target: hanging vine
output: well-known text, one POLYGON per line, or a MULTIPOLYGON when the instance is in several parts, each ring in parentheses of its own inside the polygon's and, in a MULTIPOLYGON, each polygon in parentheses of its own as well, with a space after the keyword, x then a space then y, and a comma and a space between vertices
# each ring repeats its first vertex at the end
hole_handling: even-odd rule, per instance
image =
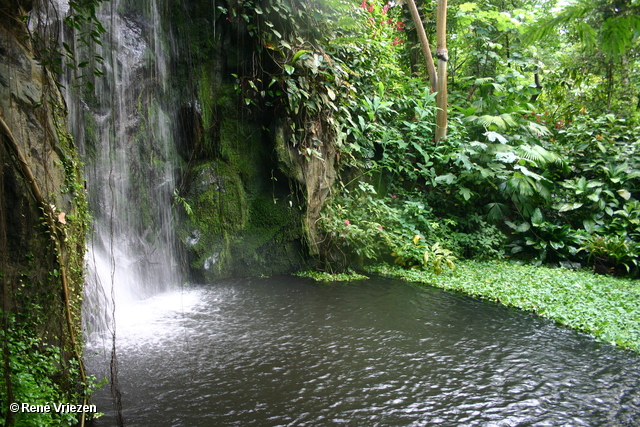
POLYGON ((311 2, 297 2, 286 0, 270 0, 259 2, 249 0, 227 7, 218 7, 231 21, 246 26, 246 30, 253 40, 255 51, 260 57, 259 66, 246 75, 234 75, 238 92, 242 94, 245 105, 260 109, 271 108, 275 114, 289 118, 290 137, 288 142, 309 161, 312 157, 323 159, 320 148, 325 142, 320 137, 320 128, 328 128, 333 136, 337 135, 337 125, 333 115, 344 113, 341 100, 356 89, 348 83, 348 71, 342 62, 332 57, 325 51, 323 31, 329 29, 314 17, 324 13, 311 2))

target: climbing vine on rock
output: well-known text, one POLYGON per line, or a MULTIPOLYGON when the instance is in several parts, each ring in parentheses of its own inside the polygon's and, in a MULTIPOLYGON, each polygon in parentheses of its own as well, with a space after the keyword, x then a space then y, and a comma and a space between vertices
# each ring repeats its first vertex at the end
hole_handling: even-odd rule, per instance
MULTIPOLYGON (((66 108, 57 78, 70 69, 76 71, 88 65, 75 63, 72 46, 62 43, 58 33, 61 13, 52 2, 14 2, 0 14, 1 35, 7 49, 2 52, 3 58, 10 52, 21 60, 7 61, 0 73, 0 80, 8 83, 0 87, 0 182, 0 221, 3 231, 0 237, 0 277, 2 281, 2 384, 0 392, 3 407, 0 411, 3 425, 54 425, 45 418, 33 419, 26 415, 10 413, 4 405, 14 402, 37 402, 42 396, 62 402, 79 403, 88 399, 88 380, 83 367, 80 316, 86 231, 89 219, 79 158, 76 146, 66 127, 66 108), (43 386, 39 393, 35 388, 34 383, 43 386)), ((85 30, 93 25, 98 25, 94 10, 97 1, 70 2, 69 17, 85 30)), ((94 34, 88 35, 84 43, 93 43, 101 32, 94 28, 94 34)), ((75 421, 83 422, 84 415, 75 421)))

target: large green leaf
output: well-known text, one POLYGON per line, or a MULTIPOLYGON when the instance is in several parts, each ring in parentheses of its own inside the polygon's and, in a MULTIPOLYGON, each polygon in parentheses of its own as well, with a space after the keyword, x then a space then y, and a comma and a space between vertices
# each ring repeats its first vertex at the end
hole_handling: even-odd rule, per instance
POLYGON ((531 220, 532 225, 536 227, 540 227, 544 222, 544 218, 540 209, 536 208, 533 213, 531 220))

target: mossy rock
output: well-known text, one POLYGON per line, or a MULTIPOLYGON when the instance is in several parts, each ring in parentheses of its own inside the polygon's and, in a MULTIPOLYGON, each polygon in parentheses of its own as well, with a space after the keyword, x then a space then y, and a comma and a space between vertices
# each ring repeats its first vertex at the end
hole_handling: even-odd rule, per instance
MULTIPOLYGON (((192 210, 187 222, 181 227, 179 234, 189 253, 190 265, 196 280, 209 282, 223 277, 288 273, 297 269, 302 265, 303 252, 301 224, 302 214, 286 197, 278 198, 264 191, 252 194, 247 189, 238 171, 224 161, 218 160, 194 168, 191 188, 186 198, 192 210)), ((261 187, 257 184, 248 188, 261 187)))
POLYGON ((179 228, 179 236, 188 249, 191 268, 205 278, 228 275, 228 234, 244 228, 247 221, 247 206, 244 189, 238 174, 223 161, 214 161, 200 166, 194 169, 191 187, 186 199, 192 210, 192 214, 188 216, 188 221, 179 228))

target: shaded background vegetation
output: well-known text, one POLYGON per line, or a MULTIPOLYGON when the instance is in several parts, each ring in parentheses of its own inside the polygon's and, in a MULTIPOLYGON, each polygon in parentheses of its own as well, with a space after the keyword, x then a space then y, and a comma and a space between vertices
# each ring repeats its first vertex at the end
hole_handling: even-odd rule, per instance
MULTIPOLYGON (((366 1, 360 4, 332 2, 326 14, 339 13, 323 46, 348 75, 344 80, 348 89, 335 101, 341 180, 321 219, 328 259, 351 263, 384 258, 409 266, 425 264, 425 256, 437 242, 458 258, 511 257, 540 263, 553 263, 573 267, 587 265, 602 273, 636 275, 638 264, 638 169, 636 151, 639 143, 638 112, 638 6, 632 2, 575 2, 561 8, 550 2, 452 2, 449 6, 449 133, 446 140, 434 142, 435 103, 419 59, 419 46, 406 8, 394 3, 366 1)), ((435 6, 428 2, 419 5, 428 34, 434 34, 435 6)), ((304 60, 296 69, 295 75, 305 73, 304 60)), ((333 90, 332 80, 318 83, 333 90)))

